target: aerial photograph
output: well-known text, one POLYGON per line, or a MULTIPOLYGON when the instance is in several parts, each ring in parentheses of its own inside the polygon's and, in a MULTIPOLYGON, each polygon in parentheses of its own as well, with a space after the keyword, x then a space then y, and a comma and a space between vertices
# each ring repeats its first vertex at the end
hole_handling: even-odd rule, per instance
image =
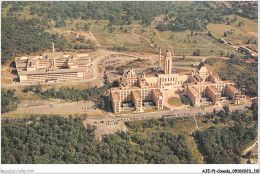
POLYGON ((247 164, 258 164, 258 1, 50 1, 2 1, 1 6, 1 164, 247 164))

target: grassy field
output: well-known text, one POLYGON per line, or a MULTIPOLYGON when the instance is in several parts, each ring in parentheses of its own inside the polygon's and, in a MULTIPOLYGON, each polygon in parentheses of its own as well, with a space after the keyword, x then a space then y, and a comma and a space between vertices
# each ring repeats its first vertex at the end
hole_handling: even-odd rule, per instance
MULTIPOLYGON (((244 22, 244 25, 240 27, 239 28, 248 32, 258 32, 258 24, 252 20, 238 16, 235 17, 237 17, 237 21, 235 23, 231 23, 232 26, 236 26, 238 25, 240 21, 244 22)), ((230 15, 225 17, 230 17, 228 18, 232 19, 236 16, 234 15, 230 15)))
POLYGON ((172 97, 168 99, 168 103, 173 106, 178 107, 182 106, 183 104, 180 98, 174 97, 172 97))
POLYGON ((131 25, 118 26, 120 25, 114 25, 111 27, 107 27, 108 23, 108 21, 97 21, 99 22, 95 24, 92 30, 93 35, 95 36, 100 44, 104 46, 129 47, 134 48, 145 47, 149 45, 145 40, 131 33, 133 28, 131 25))
MULTIPOLYGON (((163 52, 169 48, 173 50, 176 55, 193 55, 193 52, 199 49, 201 57, 202 56, 214 55, 219 56, 223 55, 226 56, 227 52, 237 55, 236 51, 228 46, 219 43, 206 35, 207 31, 196 33, 192 36, 190 31, 180 32, 176 32, 166 31, 162 32, 156 31, 154 23, 150 26, 142 26, 139 21, 133 21, 133 24, 129 25, 116 25, 108 26, 109 22, 108 20, 91 21, 91 20, 86 21, 81 19, 66 21, 66 26, 58 29, 54 28, 48 30, 49 32, 54 33, 58 32, 67 36, 76 35, 74 34, 83 36, 87 39, 94 40, 90 33, 91 32, 101 46, 102 48, 113 47, 124 47, 131 51, 138 52, 151 52, 155 53, 159 51, 159 47, 161 47, 163 52), (85 24, 89 24, 89 29, 86 31, 83 30, 85 24)), ((246 31, 254 32, 258 29, 255 22, 245 19, 245 23, 244 27, 238 28, 234 24, 230 25, 220 24, 209 24, 208 29, 214 35, 218 37, 223 37, 223 33, 228 31, 235 30, 235 32, 224 39, 235 44, 242 44, 250 39, 256 39, 256 37, 246 31), (248 23, 249 27, 245 27, 248 23)), ((257 45, 255 44, 249 44, 254 49, 257 45)))
MULTIPOLYGON (((233 45, 240 46, 241 44, 245 44, 249 41, 248 40, 256 41, 256 44, 251 43, 247 45, 255 49, 257 49, 257 45, 258 37, 257 39, 258 24, 255 22, 251 20, 244 18, 240 17, 236 17, 238 18, 236 22, 229 25, 225 24, 209 24, 207 28, 214 36, 225 39, 226 41, 232 43, 233 45), (242 26, 238 27, 238 23, 240 22, 243 21, 244 23, 242 26), (224 32, 230 32, 230 34, 227 34, 227 37, 224 37, 224 32), (232 35, 231 33, 232 31, 232 35)), ((235 16, 227 16, 232 19, 235 16)))

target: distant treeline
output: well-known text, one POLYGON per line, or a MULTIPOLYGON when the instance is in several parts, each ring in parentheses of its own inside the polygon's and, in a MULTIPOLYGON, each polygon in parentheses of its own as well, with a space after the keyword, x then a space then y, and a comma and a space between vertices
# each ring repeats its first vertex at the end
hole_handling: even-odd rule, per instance
POLYGON ((18 56, 22 54, 29 54, 34 52, 43 50, 51 48, 51 42, 55 42, 55 47, 61 50, 69 47, 67 39, 63 35, 55 34, 51 34, 45 31, 44 24, 41 23, 40 19, 35 18, 29 19, 21 19, 14 17, 2 17, 2 37, 1 48, 2 52, 1 63, 4 64, 7 60, 12 58, 10 57, 18 56))
MULTIPOLYGON (((46 33, 46 29, 65 27, 67 20, 79 19, 86 20, 109 20, 108 28, 114 25, 130 25, 133 20, 140 20, 142 25, 149 26, 156 16, 164 15, 163 23, 158 24, 157 29, 161 31, 169 30, 174 31, 186 31, 184 30, 198 31, 202 30, 206 27, 208 23, 221 23, 225 22, 223 15, 235 14, 252 19, 257 19, 257 3, 252 2, 229 2, 233 8, 224 8, 215 4, 215 2, 192 2, 187 5, 180 3, 174 2, 68 2, 12 2, 4 1, 2 4, 2 28, 2 46, 1 44, 2 56, 1 63, 3 64, 12 57, 18 56, 22 54, 29 54, 38 51, 42 51, 51 48, 51 42, 55 42, 55 47, 60 50, 69 49, 95 49, 93 43, 80 43, 75 41, 70 41, 71 37, 60 36, 55 34, 46 33), (28 12, 30 15, 25 17, 28 12)), ((86 31, 90 28, 89 23, 86 22, 82 30, 86 31)), ((76 23, 75 27, 77 31, 79 27, 76 23)))

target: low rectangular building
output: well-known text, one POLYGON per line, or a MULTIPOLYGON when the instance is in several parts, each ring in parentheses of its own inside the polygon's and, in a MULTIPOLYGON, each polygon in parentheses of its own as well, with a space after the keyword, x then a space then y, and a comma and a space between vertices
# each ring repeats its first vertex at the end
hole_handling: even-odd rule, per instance
POLYGON ((80 55, 63 55, 63 53, 55 52, 53 53, 46 53, 42 56, 19 57, 15 59, 16 65, 18 75, 20 82, 30 82, 28 83, 37 82, 54 82, 77 81, 81 81, 87 79, 92 73, 90 59, 87 54, 80 55))

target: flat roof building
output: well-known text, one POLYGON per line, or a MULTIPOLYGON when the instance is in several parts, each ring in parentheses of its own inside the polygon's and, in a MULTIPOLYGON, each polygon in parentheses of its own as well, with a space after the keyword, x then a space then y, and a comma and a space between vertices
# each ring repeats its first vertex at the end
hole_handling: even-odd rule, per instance
POLYGON ((18 75, 20 82, 30 82, 28 83, 37 82, 46 82, 55 81, 59 82, 66 81, 79 81, 87 79, 92 73, 92 69, 90 65, 90 57, 86 54, 80 55, 65 55, 60 52, 55 52, 51 53, 45 53, 41 56, 17 57, 15 61, 18 75))

